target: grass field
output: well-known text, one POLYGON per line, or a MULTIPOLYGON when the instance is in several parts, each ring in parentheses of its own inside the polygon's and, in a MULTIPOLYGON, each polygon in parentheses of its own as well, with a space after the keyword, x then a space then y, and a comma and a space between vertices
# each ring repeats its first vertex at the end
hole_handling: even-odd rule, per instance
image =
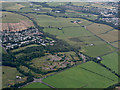
POLYGON ((84 48, 80 51, 82 51, 86 54, 92 57, 97 57, 105 54, 111 52, 115 50, 116 49, 106 43, 102 41, 96 41, 92 43, 95 43, 95 46, 88 46, 82 47, 84 48))
POLYGON ((114 52, 116 53, 113 53, 106 55, 102 57, 103 59, 101 62, 105 65, 110 68, 117 73, 118 73, 118 53, 114 52))
POLYGON ((61 30, 56 29, 52 28, 44 29, 44 31, 57 36, 57 38, 63 39, 63 40, 67 41, 67 42, 75 47, 82 47, 82 49, 84 52, 86 54, 90 56, 95 57, 102 55, 111 51, 115 50, 114 48, 103 41, 97 37, 92 34, 93 33, 88 32, 85 28, 81 27, 71 27, 69 28, 64 28, 61 30), (94 44, 94 46, 90 46, 90 44, 94 44), (88 46, 86 45, 87 43, 88 45, 88 46))
POLYGON ((118 42, 114 42, 110 44, 117 48, 120 46, 118 42))
POLYGON ((32 83, 22 88, 49 88, 49 87, 41 83, 37 82, 36 83, 32 83))
POLYGON ((44 29, 44 31, 49 33, 52 34, 57 35, 58 38, 64 38, 62 39, 66 38, 69 38, 83 36, 88 36, 93 34, 89 33, 86 29, 85 31, 85 28, 81 27, 70 27, 68 28, 64 28, 61 30, 60 30, 53 28, 48 29, 44 29))
POLYGON ((21 15, 12 13, 10 12, 2 12, 2 23, 17 23, 21 21, 22 20, 28 20, 31 21, 29 19, 21 15))
POLYGON ((16 5, 16 3, 14 2, 10 3, 12 2, 2 2, 2 7, 3 9, 7 9, 8 8, 16 5))
POLYGON ((47 4, 50 6, 56 6, 65 5, 69 2, 48 2, 47 4))
MULTIPOLYGON (((6 66, 2 66, 2 73, 3 71, 2 76, 3 74, 2 79, 2 83, 3 87, 8 87, 9 85, 13 85, 18 82, 19 82, 19 80, 16 79, 16 76, 21 76, 21 74, 15 69, 17 68, 14 68, 6 66)), ((20 82, 24 81, 24 78, 21 79, 23 80, 20 80, 20 82)))
POLYGON ((21 50, 23 50, 28 47, 40 46, 36 44, 31 44, 33 45, 30 45, 18 48, 19 49, 12 50, 12 52, 17 52, 21 50))
POLYGON ((19 4, 16 3, 15 5, 7 8, 7 10, 18 10, 23 7, 25 7, 23 5, 19 4))
POLYGON ((91 31, 93 33, 97 35, 98 34, 105 33, 105 32, 110 30, 113 29, 113 28, 107 25, 94 23, 92 24, 88 26, 87 25, 87 29, 91 31))
POLYGON ((8 10, 20 10, 20 8, 27 7, 31 6, 30 5, 30 3, 26 2, 2 2, 2 8, 8 10))
POLYGON ((114 7, 107 5, 103 5, 103 3, 102 2, 98 3, 92 3, 92 4, 84 2, 78 2, 80 3, 76 2, 72 2, 73 5, 80 6, 84 6, 88 7, 93 6, 94 7, 105 8, 109 9, 114 8, 114 7))
POLYGON ((111 73, 98 65, 94 63, 89 63, 89 62, 85 64, 74 67, 65 71, 59 73, 53 76, 49 76, 51 77, 46 78, 43 80, 44 82, 49 84, 57 88, 104 88, 109 86, 117 82, 117 80, 115 76, 111 74, 111 73), (92 70, 94 71, 92 72, 91 72, 87 70, 82 69, 83 66, 84 68, 84 65, 86 66, 88 64, 90 65, 87 68, 90 70, 94 69, 92 70), (95 72, 97 73, 107 75, 105 76, 107 77, 100 76, 100 75, 93 73, 93 72, 95 72), (111 79, 105 78, 108 77, 109 74, 109 77, 115 80, 116 81, 109 80, 111 79), (96 69, 94 68, 97 67, 96 69))
POLYGON ((98 35, 98 36, 108 42, 111 42, 119 40, 118 39, 118 32, 120 31, 116 30, 113 30, 105 34, 98 35))
POLYGON ((51 26, 52 27, 63 27, 76 26, 80 26, 78 24, 72 23, 71 22, 71 21, 76 20, 82 20, 81 26, 83 24, 84 25, 92 23, 90 22, 82 19, 76 18, 63 18, 59 17, 55 18, 51 16, 45 15, 41 15, 31 14, 27 14, 30 16, 35 19, 40 26, 45 27, 51 26))

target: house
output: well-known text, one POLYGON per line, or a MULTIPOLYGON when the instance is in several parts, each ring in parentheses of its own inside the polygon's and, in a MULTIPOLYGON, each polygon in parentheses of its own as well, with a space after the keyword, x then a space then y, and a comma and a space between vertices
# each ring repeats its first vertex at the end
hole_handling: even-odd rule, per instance
POLYGON ((100 57, 95 58, 98 60, 102 60, 102 58, 100 57))
POLYGON ((55 11, 56 13, 60 13, 62 11, 57 11, 59 10, 55 11))
POLYGON ((62 27, 59 27, 58 30, 62 30, 62 27))
POLYGON ((21 77, 20 76, 16 76, 17 79, 21 79, 21 77))

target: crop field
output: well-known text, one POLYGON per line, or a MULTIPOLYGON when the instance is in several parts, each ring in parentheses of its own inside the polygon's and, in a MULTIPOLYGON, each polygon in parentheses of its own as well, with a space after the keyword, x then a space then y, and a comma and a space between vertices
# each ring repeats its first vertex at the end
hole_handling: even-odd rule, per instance
POLYGON ((110 44, 117 48, 120 46, 118 42, 114 42, 110 44))
POLYGON ((25 2, 2 2, 2 8, 8 10, 19 10, 21 8, 25 7, 29 7, 31 5, 29 3, 25 2))
POLYGON ((88 26, 87 25, 87 29, 91 31, 93 33, 97 35, 98 34, 105 33, 105 32, 110 30, 113 29, 113 28, 107 25, 94 23, 92 24, 88 26))
POLYGON ((25 7, 23 5, 19 4, 16 3, 15 5, 7 8, 7 10, 18 10, 23 7, 25 7))
POLYGON ((116 53, 113 53, 106 55, 101 58, 104 60, 100 61, 105 65, 110 68, 117 73, 118 73, 118 59, 119 61, 118 57, 118 53, 114 52, 116 53))
POLYGON ((3 9, 7 9, 8 8, 16 5, 16 3, 12 2, 14 3, 8 2, 2 2, 2 7, 3 9))
POLYGON ((22 20, 29 20, 29 19, 21 15, 9 12, 2 12, 2 23, 18 23, 22 20))
POLYGON ((98 35, 98 36, 108 42, 111 42, 118 41, 118 32, 120 31, 116 30, 112 30, 112 31, 107 32, 109 33, 98 35))
POLYGON ((2 81, 3 85, 3 87, 9 87, 10 85, 14 85, 14 83, 19 82, 23 82, 25 79, 25 77, 20 80, 18 80, 17 81, 16 76, 21 76, 21 75, 16 69, 16 68, 9 67, 7 66, 3 66, 2 69, 2 76, 3 74, 2 79, 3 83, 2 81))
POLYGON ((22 87, 25 88, 49 88, 49 87, 41 83, 37 82, 36 83, 32 83, 27 85, 28 86, 22 87))
POLYGON ((2 25, 2 30, 7 30, 14 31, 18 31, 26 29, 29 27, 34 26, 32 22, 27 18, 21 15, 9 12, 2 12, 2 23, 0 23, 1 27, 2 25))
POLYGON ((112 75, 111 73, 100 66, 94 63, 89 63, 88 61, 88 63, 71 68, 65 71, 59 73, 53 76, 51 76, 47 78, 43 79, 43 83, 44 82, 53 86, 57 88, 100 88, 103 87, 101 88, 105 87, 104 88, 109 86, 117 82, 117 80, 116 76, 112 75), (87 68, 89 69, 87 70, 83 68, 85 66, 83 65, 87 66, 85 65, 87 64, 91 65, 87 68), (114 80, 108 79, 110 78, 111 78, 114 80), (110 77, 108 78, 106 78, 108 76, 110 77), (94 68, 97 67, 97 69, 94 68), (94 69, 93 71, 91 70, 94 69))
POLYGON ((2 23, 2 30, 6 30, 15 31, 19 31, 27 29, 32 26, 33 26, 35 25, 31 22, 29 21, 25 21, 23 20, 18 23, 2 23))

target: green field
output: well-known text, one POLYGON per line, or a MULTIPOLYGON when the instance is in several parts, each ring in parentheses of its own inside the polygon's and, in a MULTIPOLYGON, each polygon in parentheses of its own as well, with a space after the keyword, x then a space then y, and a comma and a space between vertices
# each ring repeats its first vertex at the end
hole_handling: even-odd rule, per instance
POLYGON ((91 22, 78 18, 63 18, 59 17, 55 18, 51 16, 45 15, 40 15, 32 14, 28 14, 29 16, 35 19, 40 26, 45 27, 51 26, 52 27, 64 27, 75 26, 86 25, 87 23, 87 25, 91 23, 91 22), (82 20, 82 24, 81 22, 80 25, 73 23, 70 22, 74 20, 74 21, 77 20, 82 20))
POLYGON ((106 55, 102 57, 103 59, 101 62, 105 65, 110 68, 117 73, 118 73, 118 53, 114 52, 116 53, 113 53, 106 55))
POLYGON ((46 29, 44 29, 44 31, 54 35, 57 35, 58 38, 62 38, 62 39, 76 37, 82 36, 86 36, 93 35, 91 33, 87 31, 84 27, 67 27, 69 28, 64 28, 61 30, 60 30, 53 28, 48 29, 50 28, 46 29))
POLYGON ((98 36, 108 42, 111 42, 118 41, 118 32, 120 31, 116 30, 111 30, 113 31, 110 31, 104 34, 98 35, 98 36))
POLYGON ((47 4, 50 6, 56 6, 65 5, 69 2, 48 2, 47 4))
POLYGON ((24 87, 25 88, 49 88, 49 87, 41 83, 37 82, 36 83, 32 83, 24 87))
POLYGON ((13 3, 9 2, 2 2, 2 7, 3 9, 7 9, 8 8, 16 5, 16 3, 14 1, 13 3))
POLYGON ((96 42, 95 46, 88 46, 82 47, 84 48, 80 51, 82 51, 86 54, 92 57, 95 57, 100 56, 115 50, 116 49, 111 46, 102 41, 103 42, 99 41, 96 41, 96 42), (98 43, 97 44, 97 42, 98 42, 98 43))
POLYGON ((29 19, 21 15, 9 12, 2 12, 2 23, 17 23, 21 21, 22 20, 29 20, 29 19))
POLYGON ((97 35, 102 33, 106 33, 105 32, 110 30, 113 29, 113 28, 107 25, 94 23, 88 26, 87 27, 88 30, 97 35))
POLYGON ((21 47, 17 49, 12 50, 12 52, 17 52, 21 50, 23 50, 28 47, 40 46, 36 44, 31 44, 33 45, 29 45, 27 46, 21 47))
MULTIPOLYGON (((20 81, 16 79, 16 76, 21 76, 21 74, 15 69, 17 68, 14 68, 6 66, 2 66, 2 81, 3 89, 5 87, 9 87, 9 85, 13 85, 18 82, 20 81)), ((20 79, 21 82, 25 80, 24 79, 23 77, 21 81, 20 79)))
POLYGON ((117 48, 119 47, 119 42, 113 42, 110 44, 117 48))
POLYGON ((111 51, 112 51, 116 50, 111 46, 106 43, 97 37, 95 36, 84 28, 85 27, 71 27, 67 28, 64 28, 61 30, 56 29, 52 28, 48 28, 47 30, 45 27, 44 31, 57 36, 57 38, 62 39, 66 41, 70 44, 75 47, 82 47, 82 48, 81 52, 82 51, 86 54, 90 56, 95 57, 102 55, 111 51), (89 44, 94 44, 94 46, 89 46, 89 44), (86 45, 87 43, 88 45, 88 46, 86 45))
POLYGON ((90 62, 80 65, 77 66, 72 68, 59 73, 53 76, 51 76, 47 78, 44 79, 43 82, 47 83, 57 88, 105 88, 117 82, 117 77, 102 67, 97 64, 96 64, 92 62, 90 62), (89 70, 85 70, 82 68, 87 67, 85 68, 89 70), (96 73, 93 73, 94 72, 96 73), (101 76, 102 75, 104 76, 101 76))

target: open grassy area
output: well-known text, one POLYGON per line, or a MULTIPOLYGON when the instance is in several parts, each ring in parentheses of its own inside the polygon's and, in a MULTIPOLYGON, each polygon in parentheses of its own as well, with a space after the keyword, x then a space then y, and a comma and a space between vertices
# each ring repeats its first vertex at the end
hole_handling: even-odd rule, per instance
POLYGON ((25 81, 25 77, 21 77, 23 78, 20 80, 16 79, 16 76, 23 76, 15 69, 17 68, 14 68, 6 66, 2 66, 2 81, 3 89, 5 87, 9 87, 10 85, 14 85, 16 83, 25 81))
POLYGON ((20 8, 27 7, 31 6, 30 5, 30 3, 28 2, 2 2, 2 8, 8 10, 20 10, 20 8))
POLYGON ((117 48, 120 46, 120 44, 117 42, 113 42, 110 44, 117 48))
POLYGON ((37 82, 36 83, 32 83, 22 88, 49 88, 49 87, 41 83, 37 82))
POLYGON ((116 30, 112 30, 112 31, 107 32, 109 33, 98 35, 98 36, 108 42, 111 42, 119 40, 118 39, 118 32, 120 31, 116 30))
POLYGON ((12 50, 12 52, 17 52, 21 50, 23 50, 28 47, 40 46, 36 44, 31 44, 33 45, 28 45, 23 47, 17 48, 19 49, 12 50))
POLYGON ((47 4, 50 6, 56 6, 65 5, 69 2, 48 2, 47 4))
POLYGON ((93 35, 87 31, 84 27, 67 27, 69 28, 64 28, 61 30, 59 30, 55 28, 49 28, 51 29, 47 28, 49 29, 44 29, 44 31, 54 35, 57 35, 58 38, 62 38, 62 39, 76 37, 82 36, 86 36, 93 35))
POLYGON ((82 25, 90 24, 91 22, 81 19, 77 18, 63 18, 59 17, 55 18, 51 16, 45 15, 41 15, 31 14, 27 14, 30 16, 35 19, 40 26, 45 27, 51 26, 52 27, 64 27, 75 26, 79 26, 79 25, 75 23, 71 23, 71 21, 80 20, 82 20, 82 23, 79 24, 82 25))
POLYGON ((113 29, 113 28, 107 25, 94 23, 92 24, 88 26, 87 25, 87 29, 91 31, 93 33, 97 35, 98 34, 105 33, 105 32, 110 30, 113 29))
POLYGON ((83 27, 72 27, 68 28, 64 28, 61 30, 56 29, 52 28, 51 28, 46 29, 45 27, 44 31, 57 36, 57 38, 63 39, 63 40, 67 41, 67 42, 75 47, 82 47, 83 52, 88 55, 94 57, 96 57, 112 51, 115 50, 114 48, 103 41, 97 37, 93 35, 93 34, 89 32, 83 27), (95 44, 92 46, 90 46, 90 44, 95 44))
POLYGON ((116 53, 113 53, 106 55, 101 58, 104 60, 100 61, 105 65, 110 68, 117 73, 118 73, 118 53, 114 52, 116 53))
POLYGON ((89 61, 88 63, 74 67, 65 71, 59 73, 53 76, 49 76, 51 77, 46 78, 43 80, 44 82, 49 84, 57 88, 104 88, 109 86, 117 82, 117 80, 115 76, 111 74, 111 73, 100 66, 94 63, 91 63, 89 64, 89 61), (83 66, 88 64, 90 65, 86 68, 90 69, 88 70, 86 70, 81 67, 85 67, 83 66), (107 76, 106 77, 100 76, 102 75, 103 75, 107 76), (106 78, 107 77, 109 76, 109 78, 111 78, 111 79, 106 78), (90 70, 93 71, 93 72, 88 71, 90 70), (94 71, 96 73, 93 73, 94 71), (97 73, 98 73, 98 74, 94 74, 97 73), (111 80, 112 78, 113 80, 111 80), (99 74, 100 74, 102 74, 100 75, 99 74))
POLYGON ((17 23, 21 21, 22 20, 28 20, 31 21, 29 19, 21 15, 9 12, 2 12, 2 23, 17 23))
POLYGON ((7 10, 19 10, 20 8, 25 7, 23 5, 16 3, 15 5, 7 8, 7 10))
POLYGON ((16 3, 14 2, 10 3, 12 2, 2 2, 2 7, 3 9, 7 9, 8 8, 16 5, 16 3))
POLYGON ((72 2, 73 5, 80 6, 88 6, 89 4, 90 3, 82 2, 78 2, 80 3, 76 2, 72 2))
POLYGON ((84 51, 82 52, 92 57, 95 57, 100 56, 115 50, 112 46, 109 45, 104 43, 104 44, 97 45, 94 47, 95 46, 91 47, 86 47, 81 50, 82 51, 84 51))

